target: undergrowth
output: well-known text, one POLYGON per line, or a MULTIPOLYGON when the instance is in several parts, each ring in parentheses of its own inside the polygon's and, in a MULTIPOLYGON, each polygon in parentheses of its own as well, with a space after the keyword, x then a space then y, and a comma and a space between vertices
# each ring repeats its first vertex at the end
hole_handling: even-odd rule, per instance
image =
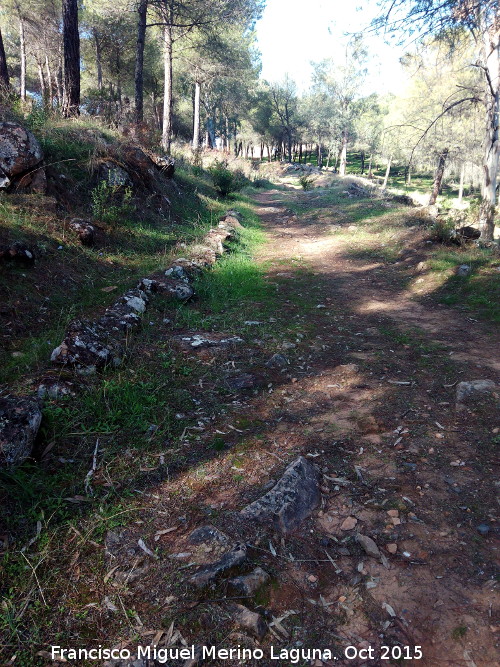
MULTIPOLYGON (((202 274, 196 282, 197 301, 174 308, 159 297, 154 298, 144 318, 143 330, 131 341, 127 366, 87 379, 78 396, 44 402, 44 416, 35 458, 13 471, 0 473, 0 497, 3 531, 10 535, 9 549, 0 558, 0 632, 6 656, 16 654, 19 665, 45 664, 35 655, 57 628, 57 642, 70 644, 71 638, 65 635, 66 604, 79 608, 81 617, 72 614, 73 629, 80 622, 85 633, 85 603, 76 595, 66 603, 66 587, 75 553, 71 535, 81 535, 79 551, 85 551, 88 541, 101 542, 107 531, 126 523, 139 505, 142 491, 188 463, 188 452, 179 451, 181 443, 193 437, 185 427, 196 425, 196 401, 191 388, 205 377, 205 368, 191 362, 170 344, 164 318, 172 318, 176 327, 188 326, 231 330, 246 319, 254 319, 273 308, 272 289, 252 261, 252 252, 265 240, 250 202, 240 195, 232 197, 230 205, 242 212, 244 228, 230 250, 212 269, 202 274), (25 554, 38 563, 35 580, 20 548, 36 538, 25 554), (89 479, 94 453, 98 462, 98 472, 89 479), (44 620, 50 612, 50 629, 44 620)), ((42 229, 36 214, 26 213, 23 233, 38 241, 44 233, 48 261, 71 269, 71 281, 68 272, 57 273, 59 284, 49 280, 44 288, 47 320, 36 333, 32 330, 15 344, 20 356, 6 353, 2 379, 12 385, 25 383, 39 368, 46 367, 51 348, 59 343, 68 320, 84 313, 94 314, 144 275, 166 265, 173 252, 172 241, 189 243, 201 237, 229 205, 219 201, 205 172, 199 175, 187 168, 175 176, 183 194, 175 200, 175 220, 159 228, 146 219, 119 224, 113 232, 114 242, 95 248, 82 248, 55 231, 49 218, 42 229)), ((41 282, 41 277, 26 271, 10 269, 19 279, 7 289, 10 301, 26 296, 26 289, 41 282)), ((99 567, 100 551, 89 554, 88 566, 99 567)), ((10 219, 19 213, 6 201, 10 219)), ((219 455, 215 446, 209 456, 219 455)), ((218 402, 219 388, 212 400, 218 402)))

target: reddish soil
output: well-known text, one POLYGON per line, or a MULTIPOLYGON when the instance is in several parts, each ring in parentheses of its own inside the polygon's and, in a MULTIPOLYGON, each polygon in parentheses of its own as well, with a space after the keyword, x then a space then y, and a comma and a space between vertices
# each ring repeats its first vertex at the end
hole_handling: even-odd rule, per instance
POLYGON ((210 404, 213 375, 227 365, 245 372, 260 352, 253 348, 191 352, 191 358, 206 367, 206 374, 193 391, 200 401, 199 444, 182 442, 158 453, 158 461, 173 458, 167 476, 153 484, 156 467, 154 456, 126 451, 131 467, 150 477, 147 485, 137 486, 141 501, 116 514, 127 514, 127 527, 116 527, 117 539, 104 558, 102 544, 87 535, 68 535, 75 549, 63 599, 71 598, 75 613, 71 627, 72 636, 97 638, 102 645, 173 644, 263 647, 264 660, 220 660, 209 664, 290 665, 291 659, 269 660, 270 647, 332 649, 332 660, 298 660, 300 665, 360 665, 417 664, 425 666, 487 667, 499 666, 498 527, 495 443, 498 439, 498 415, 486 403, 459 415, 455 410, 456 384, 463 380, 500 379, 500 337, 494 329, 423 297, 418 300, 402 285, 400 265, 353 259, 326 223, 290 215, 286 207, 296 192, 272 192, 258 195, 259 213, 270 239, 255 260, 264 264, 281 306, 279 317, 288 323, 288 343, 280 351, 290 362, 283 370, 267 370, 268 388, 210 404), (272 628, 261 643, 235 627, 226 603, 231 596, 224 577, 216 589, 201 593, 188 584, 194 559, 201 563, 186 538, 193 529, 209 522, 249 546, 247 572, 259 565, 271 575, 271 584, 254 599, 241 602, 265 614, 272 628), (269 527, 244 524, 236 512, 263 493, 299 453, 317 465, 323 474, 321 504, 296 532, 282 537, 269 527), (369 557, 355 539, 357 533, 373 538, 385 558, 369 557), (373 651, 373 659, 345 657, 348 646, 373 651), (140 538, 149 549, 159 548, 159 561, 137 549, 140 538), (223 451, 210 451, 211 443, 222 434, 223 451), (485 536, 477 529, 482 523, 488 527, 485 536), (384 646, 391 647, 385 660, 384 646))

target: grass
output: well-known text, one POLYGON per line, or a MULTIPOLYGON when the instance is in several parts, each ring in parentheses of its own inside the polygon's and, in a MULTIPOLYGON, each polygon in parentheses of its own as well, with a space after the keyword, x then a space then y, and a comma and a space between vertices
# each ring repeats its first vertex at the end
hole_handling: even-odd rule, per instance
MULTIPOLYGON (((202 274, 196 282, 197 300, 174 309, 159 296, 152 300, 140 332, 130 344, 130 358, 125 366, 88 379, 78 397, 46 402, 39 451, 41 460, 0 475, 0 498, 4 505, 3 523, 13 540, 9 551, 0 558, 0 632, 6 660, 17 654, 16 664, 33 666, 47 663, 35 653, 48 642, 71 646, 92 638, 98 622, 110 637, 124 636, 123 618, 107 614, 103 625, 101 603, 106 565, 102 546, 106 532, 132 523, 145 495, 168 493, 161 483, 189 469, 202 480, 207 474, 211 458, 220 459, 228 449, 233 483, 244 489, 246 474, 242 451, 251 441, 237 431, 260 426, 251 413, 238 420, 220 382, 225 360, 197 361, 171 343, 172 330, 162 322, 165 317, 172 319, 175 327, 238 333, 251 341, 254 336, 266 341, 265 353, 279 346, 281 336, 295 341, 294 335, 315 324, 291 320, 275 296, 275 288, 251 257, 265 239, 250 201, 240 194, 225 202, 218 201, 207 175, 183 168, 178 176, 182 194, 168 193, 173 202, 171 214, 163 220, 148 216, 126 219, 99 248, 85 249, 64 238, 54 226, 54 219, 23 211, 5 201, 10 231, 42 239, 48 250, 41 266, 49 275, 57 262, 58 271, 48 280, 27 270, 9 269, 10 306, 35 293, 37 304, 24 312, 43 321, 26 330, 16 347, 27 357, 6 356, 5 379, 28 385, 33 372, 45 365, 52 345, 59 341, 67 320, 81 313, 94 314, 142 276, 166 264, 175 241, 194 242, 228 205, 240 210, 244 225, 239 241, 212 269, 202 274), (208 417, 229 414, 235 430, 199 443, 201 393, 208 417), (85 487, 96 444, 98 469, 85 487), (28 563, 19 550, 37 535, 38 524, 41 532, 26 553, 28 563), (258 328, 244 327, 245 320, 263 320, 258 328), (117 286, 113 293, 100 291, 108 286, 117 286)), ((313 203, 313 215, 359 225, 355 235, 359 252, 383 233, 389 237, 405 227, 403 214, 386 210, 373 200, 348 200, 336 187, 319 192, 298 193, 297 206, 304 212, 313 203)), ((399 345, 410 345, 422 353, 433 352, 416 330, 405 333, 389 330, 382 332, 399 345)), ((208 512, 189 483, 184 489, 173 491, 189 499, 189 513, 208 512)), ((296 292, 310 280, 309 269, 297 260, 296 292)), ((131 620, 141 601, 124 597, 124 616, 131 620)), ((304 310, 316 313, 316 302, 298 294, 294 297, 304 310)), ((267 442, 267 420, 262 422, 262 439, 267 442)), ((445 258, 436 270, 450 271, 445 258)), ((162 497, 162 507, 170 510, 170 498, 162 497)), ((167 590, 177 592, 170 580, 164 579, 167 590)), ((165 526, 177 520, 177 515, 165 517, 165 526)), ((152 521, 151 514, 142 514, 140 523, 152 521)), ((486 264, 478 264, 477 272, 486 270, 486 264)))
MULTIPOLYGON (((14 471, 0 473, 0 501, 3 505, 2 524, 14 541, 9 551, 0 556, 0 633, 7 656, 15 652, 20 665, 43 665, 45 659, 33 657, 49 636, 59 643, 69 645, 74 632, 81 637, 88 636, 88 602, 95 597, 83 582, 68 594, 66 585, 75 551, 67 535, 84 535, 80 549, 87 554, 84 566, 91 580, 102 567, 102 552, 89 548, 88 539, 100 544, 106 532, 128 522, 140 501, 142 490, 191 465, 193 453, 181 447, 196 440, 196 432, 185 428, 197 425, 197 407, 192 388, 207 376, 205 367, 190 360, 171 344, 162 320, 168 315, 176 325, 230 331, 247 321, 275 310, 272 288, 252 262, 252 253, 265 239, 250 201, 241 195, 219 202, 205 174, 195 175, 188 168, 177 177, 183 193, 173 202, 172 219, 159 226, 154 219, 128 220, 113 232, 113 239, 100 248, 86 249, 64 239, 53 229, 51 219, 42 223, 34 212, 24 215, 6 200, 3 204, 11 222, 7 227, 39 239, 45 233, 47 257, 43 264, 49 272, 57 258, 58 266, 71 267, 72 273, 58 271, 59 286, 53 279, 42 285, 47 316, 38 333, 28 328, 15 347, 23 356, 5 355, 2 379, 11 386, 27 384, 32 374, 46 365, 51 348, 58 343, 68 320, 84 313, 94 314, 142 276, 165 265, 171 255, 172 241, 193 242, 229 207, 240 209, 244 226, 239 239, 217 265, 199 277, 196 284, 198 300, 175 309, 158 296, 151 301, 142 330, 130 344, 128 364, 88 379, 76 398, 45 401, 37 463, 27 462, 14 471), (36 567, 37 580, 19 550, 36 534, 36 525, 41 525, 40 536, 26 554, 36 567), (87 487, 85 482, 97 444, 98 470, 87 487), (71 630, 66 630, 68 613, 73 618, 71 630), (100 290, 109 286, 117 287, 111 294, 100 290), (166 463, 159 463, 158 452, 162 452, 166 463), (45 593, 46 609, 37 582, 45 593)), ((32 272, 10 269, 9 299, 22 299, 41 282, 39 263, 32 272)), ((206 457, 218 457, 228 446, 228 436, 211 441, 206 457)), ((225 391, 219 387, 210 394, 214 413, 219 411, 225 391)), ((244 476, 235 473, 234 481, 239 484, 244 476)))
MULTIPOLYGON (((140 278, 164 267, 173 255, 175 245, 180 242, 189 243, 201 237, 227 207, 227 202, 219 201, 207 175, 195 177, 187 167, 176 174, 177 188, 165 182, 164 193, 173 204, 165 216, 143 205, 144 201, 133 201, 123 209, 117 225, 103 227, 93 248, 83 247, 66 230, 54 203, 42 196, 0 195, 0 238, 2 242, 22 241, 35 248, 37 260, 33 267, 20 267, 4 264, 1 269, 4 279, 0 292, 3 304, 1 317, 6 326, 5 344, 0 353, 0 384, 22 387, 27 375, 39 372, 46 364, 51 350, 59 343, 67 323, 76 316, 90 316, 112 303, 120 293, 134 286, 140 278)), ((51 187, 60 188, 59 181, 64 183, 63 204, 66 218, 74 216, 88 218, 92 215, 92 195, 94 182, 93 161, 105 153, 107 143, 117 145, 118 138, 113 134, 87 122, 52 122, 35 128, 46 152, 46 160, 52 165, 51 187)))
MULTIPOLYGON (((361 197, 349 199, 343 194, 341 182, 334 182, 332 187, 306 193, 300 193, 287 205, 298 215, 306 215, 309 220, 332 225, 336 237, 345 242, 344 254, 353 259, 395 264, 401 257, 400 253, 425 238, 432 238, 433 230, 422 227, 421 222, 412 218, 412 209, 405 206, 386 208, 381 201, 361 197), (355 229, 348 227, 355 225, 355 229)), ((420 259, 425 259, 427 269, 417 277, 431 282, 431 292, 437 301, 468 311, 472 316, 494 322, 500 321, 500 258, 497 248, 461 247, 434 242, 425 246, 425 251, 419 250, 420 259), (456 270, 462 264, 468 264, 473 269, 468 277, 457 277, 456 270)), ((404 278, 403 284, 410 284, 413 274, 402 271, 399 276, 404 278)))
POLYGON ((432 254, 429 263, 430 272, 434 273, 443 278, 443 282, 437 293, 438 298, 445 304, 461 308, 466 310, 480 318, 495 322, 500 322, 500 256, 492 249, 473 248, 469 250, 455 249, 444 247, 438 247, 432 254), (462 277, 456 275, 456 269, 462 264, 468 264, 472 270, 468 276, 462 277))

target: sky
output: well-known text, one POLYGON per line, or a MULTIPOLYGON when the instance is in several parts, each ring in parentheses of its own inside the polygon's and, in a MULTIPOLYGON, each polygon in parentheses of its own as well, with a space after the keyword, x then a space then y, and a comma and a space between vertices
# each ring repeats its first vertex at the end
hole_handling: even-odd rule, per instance
MULTIPOLYGON (((270 81, 280 81, 287 72, 296 83, 301 93, 308 89, 312 71, 311 62, 331 57, 342 60, 347 38, 346 33, 356 32, 367 26, 377 12, 376 0, 290 0, 268 0, 262 18, 256 25, 258 46, 262 56, 262 77, 270 81)), ((404 78, 399 63, 399 58, 404 52, 394 44, 386 45, 382 37, 367 34, 365 43, 370 53, 369 74, 366 80, 364 94, 398 92, 403 84, 404 78)))

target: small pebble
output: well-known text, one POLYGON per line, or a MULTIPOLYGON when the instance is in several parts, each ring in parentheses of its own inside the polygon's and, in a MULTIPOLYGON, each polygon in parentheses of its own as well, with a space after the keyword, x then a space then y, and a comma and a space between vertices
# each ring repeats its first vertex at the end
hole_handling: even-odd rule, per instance
POLYGON ((485 536, 489 534, 490 530, 490 526, 486 524, 481 524, 477 526, 477 530, 481 535, 485 536))

